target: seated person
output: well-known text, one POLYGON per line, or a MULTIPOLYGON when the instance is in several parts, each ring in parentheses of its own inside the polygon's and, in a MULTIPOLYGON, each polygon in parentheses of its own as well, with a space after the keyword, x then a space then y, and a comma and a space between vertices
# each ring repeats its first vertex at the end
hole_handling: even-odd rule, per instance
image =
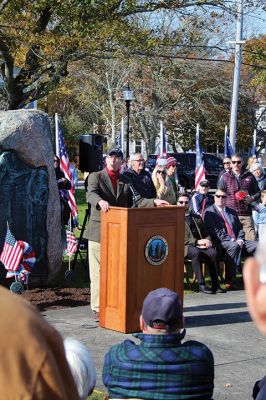
POLYGON ((79 398, 75 383, 65 357, 63 342, 58 332, 42 318, 36 308, 17 295, 10 293, 7 289, 0 287, 0 317, 1 323, 0 352, 1 356, 0 371, 0 399, 53 399, 78 400, 79 398))
POLYGON ((224 249, 225 257, 226 273, 225 279, 229 290, 234 288, 233 282, 236 276, 236 272, 241 263, 241 254, 244 252, 252 255, 255 252, 257 243, 255 241, 245 240, 245 234, 236 211, 230 208, 225 206, 227 196, 225 190, 217 189, 215 196, 215 204, 209 207, 205 212, 204 221, 207 229, 216 247, 220 249, 220 254, 222 253, 221 249, 224 249))
POLYGON ((209 194, 210 185, 209 181, 205 179, 200 182, 197 192, 195 192, 191 199, 191 207, 194 213, 195 213, 203 217, 206 208, 214 203, 213 195, 209 194))
POLYGON ((92 393, 96 383, 96 372, 94 362, 91 356, 88 348, 84 344, 77 340, 72 338, 68 338, 64 340, 64 345, 66 358, 74 379, 81 400, 86 400, 88 396, 92 393))
POLYGON ((165 399, 171 400, 186 399, 196 399, 207 400, 212 399, 214 384, 214 361, 212 353, 204 344, 196 341, 181 342, 185 335, 185 329, 181 332, 184 322, 182 308, 177 293, 165 288, 160 288, 148 293, 144 301, 140 321, 140 326, 142 333, 134 334, 142 343, 137 344, 131 340, 126 340, 112 347, 106 354, 102 374, 104 383, 108 391, 109 398, 120 398, 165 399))
POLYGON ((185 235, 185 257, 191 260, 192 268, 196 276, 200 291, 207 294, 222 293, 227 291, 223 289, 219 286, 216 260, 217 262, 217 253, 212 244, 211 239, 205 227, 201 217, 193 212, 189 206, 189 195, 185 193, 179 195, 178 201, 177 205, 185 207, 185 218, 187 235, 185 235), (204 279, 201 268, 202 256, 208 264, 212 283, 212 289, 205 285, 204 279), (188 230, 189 227, 190 233, 188 230))

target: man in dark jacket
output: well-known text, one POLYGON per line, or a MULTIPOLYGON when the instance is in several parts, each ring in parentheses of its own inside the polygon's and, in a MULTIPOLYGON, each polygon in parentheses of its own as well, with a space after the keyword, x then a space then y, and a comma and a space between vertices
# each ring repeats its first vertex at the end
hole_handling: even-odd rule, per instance
POLYGON ((212 353, 204 344, 193 340, 183 341, 185 334, 183 327, 183 313, 178 294, 166 288, 160 288, 148 293, 144 301, 140 321, 140 328, 143 332, 133 335, 140 340, 139 344, 131 340, 126 340, 119 344, 113 346, 106 354, 102 374, 104 383, 108 391, 109 398, 124 399, 134 398, 151 400, 156 399, 181 400, 189 399, 208 400, 212 399, 214 384, 214 361, 212 353))
POLYGON ((213 241, 217 247, 224 249, 226 269, 226 276, 225 278, 228 283, 228 288, 233 287, 232 282, 236 276, 236 271, 240 264, 242 250, 251 255, 255 252, 257 242, 249 240, 245 240, 245 234, 238 216, 235 210, 225 206, 227 196, 225 191, 218 189, 215 194, 215 204, 207 209, 205 213, 204 220, 207 229, 210 234, 213 241))
POLYGON ((203 218, 206 208, 214 203, 214 200, 213 195, 208 193, 210 188, 210 184, 208 180, 204 179, 200 183, 198 187, 198 191, 193 194, 195 195, 192 196, 190 204, 193 211, 195 213, 199 215, 203 218))
POLYGON ((145 170, 145 162, 142 153, 135 153, 130 155, 130 162, 131 168, 125 171, 123 175, 126 175, 130 179, 135 190, 139 193, 141 197, 149 199, 156 198, 156 190, 152 181, 151 176, 149 172, 145 170))
POLYGON ((185 220, 186 224, 185 229, 185 257, 191 260, 192 269, 195 273, 199 288, 201 292, 209 294, 222 293, 227 292, 220 287, 218 279, 217 264, 217 253, 215 248, 213 247, 211 239, 205 227, 201 217, 193 212, 189 207, 189 196, 186 194, 180 194, 177 205, 185 207, 185 220), (202 258, 208 265, 213 288, 209 288, 205 283, 201 268, 202 258))
POLYGON ((255 240, 255 236, 254 225, 252 217, 252 209, 250 204, 260 197, 260 192, 258 184, 252 173, 243 169, 243 160, 241 154, 234 154, 231 158, 231 171, 223 174, 218 184, 218 188, 226 192, 227 197, 225 205, 235 210, 243 226, 246 240, 255 240), (238 200, 236 193, 243 190, 247 195, 244 200, 238 200))

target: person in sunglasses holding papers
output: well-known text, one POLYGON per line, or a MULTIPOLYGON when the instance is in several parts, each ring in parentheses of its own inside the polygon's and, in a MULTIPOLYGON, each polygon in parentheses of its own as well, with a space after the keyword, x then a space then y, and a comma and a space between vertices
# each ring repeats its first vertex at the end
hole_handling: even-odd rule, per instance
POLYGON ((207 207, 213 204, 214 200, 213 195, 209 194, 210 184, 208 180, 204 179, 199 184, 197 192, 192 196, 191 201, 191 207, 194 213, 195 213, 203 218, 204 213, 207 207))
POLYGON ((164 200, 173 205, 176 201, 176 197, 174 192, 173 187, 167 175, 166 167, 167 163, 166 159, 160 158, 162 159, 158 159, 157 164, 154 169, 152 175, 152 180, 156 190, 156 193, 157 199, 164 200))
POLYGON ((234 154, 231 158, 231 171, 224 173, 219 181, 218 188, 226 192, 227 197, 225 205, 235 210, 243 226, 246 240, 255 240, 255 235, 254 224, 252 216, 252 207, 259 198, 260 196, 260 190, 256 179, 250 171, 245 170, 241 154, 234 154))
POLYGON ((224 253, 225 257, 225 264, 226 268, 225 273, 225 279, 227 283, 226 287, 230 290, 235 289, 234 281, 236 277, 236 270, 240 267, 241 255, 244 252, 249 255, 253 255, 256 249, 257 243, 256 241, 248 240, 245 239, 245 233, 239 218, 235 210, 226 206, 227 198, 226 192, 218 188, 215 194, 215 204, 209 207, 206 211, 204 217, 204 222, 213 242, 220 254, 224 253))
POLYGON ((189 206, 189 196, 187 193, 179 194, 177 205, 185 208, 185 257, 191 260, 192 268, 196 276, 197 282, 199 286, 199 291, 206 294, 225 293, 225 289, 221 288, 218 278, 217 265, 217 254, 216 250, 213 246, 211 239, 206 229, 201 216, 195 214, 189 206), (212 284, 211 288, 206 285, 204 279, 201 268, 202 257, 208 265, 212 284))

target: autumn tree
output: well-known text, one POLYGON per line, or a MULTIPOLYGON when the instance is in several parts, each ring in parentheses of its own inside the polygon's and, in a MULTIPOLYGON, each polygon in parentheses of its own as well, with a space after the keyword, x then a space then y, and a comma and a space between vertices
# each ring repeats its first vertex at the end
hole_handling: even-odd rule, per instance
MULTIPOLYGON (((222 12, 226 10, 234 12, 227 8, 232 5, 224 0, 189 0, 185 2, 178 0, 125 0, 26 0, 1 0, 0 5, 0 52, 2 61, 1 70, 7 102, 7 108, 14 109, 23 107, 33 100, 42 98, 59 85, 69 72, 69 63, 85 59, 104 58, 111 55, 116 51, 125 51, 129 49, 142 50, 147 50, 158 41, 157 33, 152 26, 148 29, 142 29, 133 17, 145 14, 149 15, 154 12, 174 11, 179 15, 184 13, 193 15, 197 8, 209 10, 211 7, 222 12)), ((260 2, 255 0, 251 3, 260 2)), ((175 39, 174 34, 171 40, 175 39)))

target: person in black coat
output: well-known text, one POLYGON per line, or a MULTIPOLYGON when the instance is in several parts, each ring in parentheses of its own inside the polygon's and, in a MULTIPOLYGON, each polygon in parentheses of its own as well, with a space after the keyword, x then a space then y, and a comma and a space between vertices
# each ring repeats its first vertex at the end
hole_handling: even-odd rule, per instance
POLYGON ((215 194, 215 204, 206 209, 204 217, 204 222, 209 233, 216 247, 223 251, 225 255, 226 272, 226 276, 225 278, 228 283, 229 288, 234 287, 232 282, 235 278, 237 269, 240 267, 241 255, 243 251, 251 255, 255 252, 257 242, 250 240, 245 240, 245 233, 236 211, 230 208, 225 206, 227 196, 225 191, 218 189, 215 194))
POLYGON ((54 165, 57 183, 60 197, 61 209, 61 220, 63 225, 67 225, 71 213, 70 208, 68 204, 69 196, 68 192, 71 188, 71 182, 67 179, 66 179, 64 174, 62 170, 60 168, 60 160, 58 156, 54 155, 54 165))
POLYGON ((139 195, 143 198, 151 199, 156 197, 156 190, 149 172, 145 170, 145 162, 142 153, 135 153, 130 155, 130 168, 123 173, 123 175, 127 176, 131 181, 134 188, 139 195))

